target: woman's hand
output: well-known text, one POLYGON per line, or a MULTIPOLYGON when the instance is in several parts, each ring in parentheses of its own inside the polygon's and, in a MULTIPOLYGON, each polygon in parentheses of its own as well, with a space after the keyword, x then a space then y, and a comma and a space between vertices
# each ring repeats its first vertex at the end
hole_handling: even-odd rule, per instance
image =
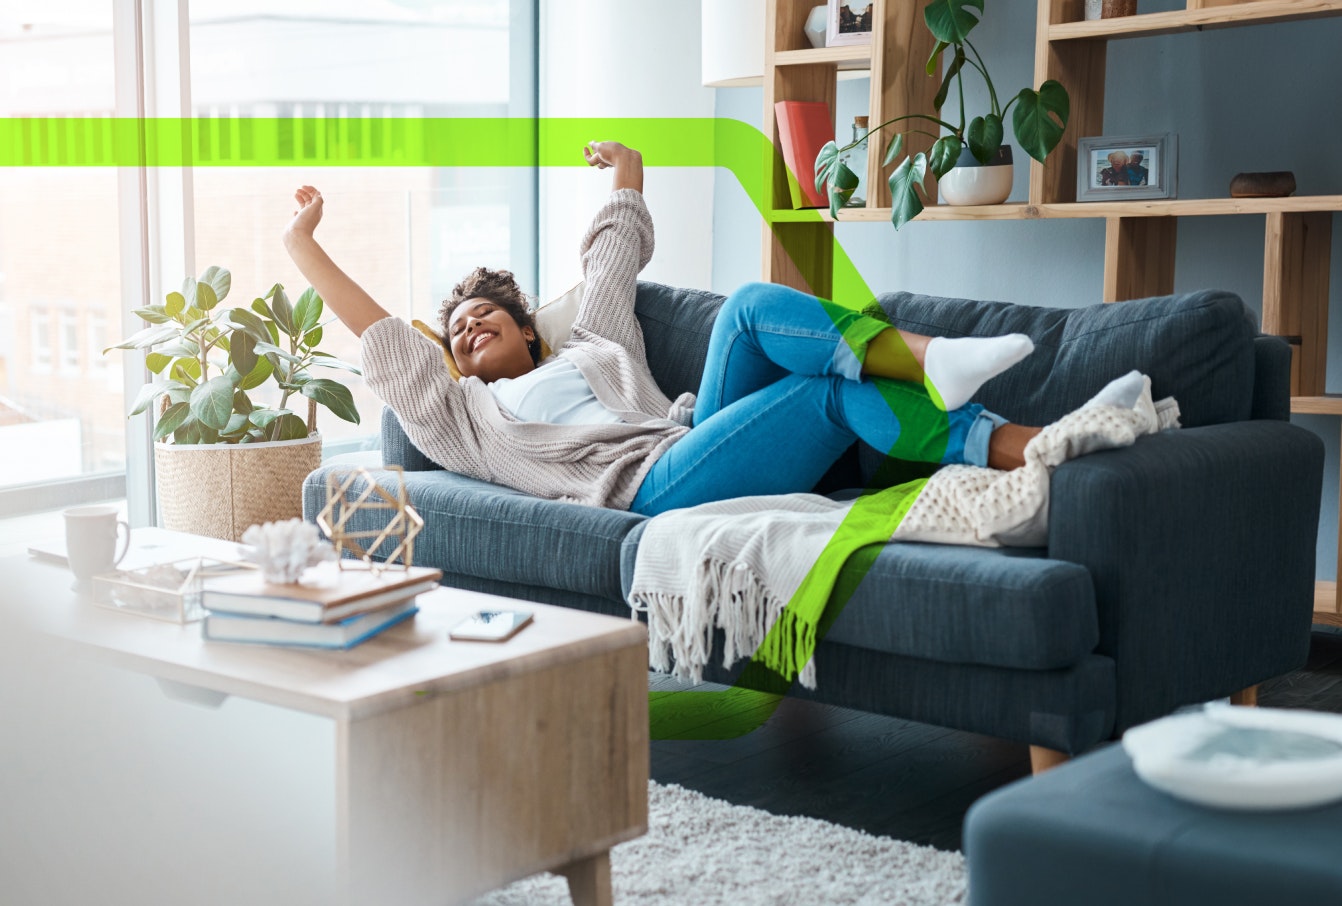
POLYGON ((323 197, 314 187, 304 185, 295 192, 294 197, 299 206, 283 235, 284 246, 299 270, 321 297, 329 311, 333 312, 357 337, 372 324, 390 315, 333 262, 312 234, 322 219, 323 197))
POLYGON ((321 194, 314 187, 305 185, 296 190, 294 197, 299 207, 288 227, 286 232, 311 237, 321 220, 323 211, 323 200, 321 194))
POLYGON ((599 169, 614 168, 614 189, 631 188, 641 192, 643 187, 642 166, 642 158, 641 153, 613 140, 612 141, 591 142, 583 148, 584 157, 588 164, 599 169))
POLYGON ((591 142, 583 148, 584 157, 589 165, 602 169, 615 166, 623 159, 627 159, 630 154, 641 158, 639 152, 633 150, 618 142, 609 141, 591 142))

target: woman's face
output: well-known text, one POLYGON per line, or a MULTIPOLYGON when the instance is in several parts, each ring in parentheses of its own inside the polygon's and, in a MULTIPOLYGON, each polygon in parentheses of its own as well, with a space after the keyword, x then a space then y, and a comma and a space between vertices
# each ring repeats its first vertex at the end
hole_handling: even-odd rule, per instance
POLYGON ((502 378, 514 378, 530 372, 535 367, 526 344, 535 338, 531 328, 520 328, 507 310, 490 300, 477 297, 459 303, 448 322, 449 346, 459 371, 466 376, 473 375, 488 383, 502 378))

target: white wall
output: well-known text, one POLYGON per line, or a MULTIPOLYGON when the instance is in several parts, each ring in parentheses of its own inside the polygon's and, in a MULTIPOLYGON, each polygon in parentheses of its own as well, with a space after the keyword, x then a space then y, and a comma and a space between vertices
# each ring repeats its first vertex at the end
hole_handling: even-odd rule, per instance
MULTIPOLYGON (((713 117, 714 90, 700 86, 699 4, 690 0, 656 2, 643 0, 539 0, 540 117, 713 117)), ((649 165, 645 173, 645 197, 655 223, 657 251, 641 278, 680 286, 708 286, 711 279, 713 243, 708 223, 713 187, 712 170, 649 165)), ((581 278, 577 248, 591 218, 611 189, 610 173, 590 170, 583 164, 580 145, 573 148, 574 168, 543 169, 540 182, 540 293, 543 300, 558 294, 581 278)), ((583 140, 622 140, 617 128, 610 134, 585 136, 583 140)))

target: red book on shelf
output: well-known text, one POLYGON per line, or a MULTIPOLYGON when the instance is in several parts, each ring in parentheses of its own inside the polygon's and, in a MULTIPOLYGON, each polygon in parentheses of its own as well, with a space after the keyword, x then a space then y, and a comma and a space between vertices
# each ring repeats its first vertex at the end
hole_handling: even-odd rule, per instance
POLYGON ((781 152, 789 172, 788 181, 793 208, 828 207, 828 201, 825 194, 816 190, 814 163, 819 152, 826 143, 835 139, 834 123, 827 104, 823 102, 799 101, 778 101, 775 105, 781 152))

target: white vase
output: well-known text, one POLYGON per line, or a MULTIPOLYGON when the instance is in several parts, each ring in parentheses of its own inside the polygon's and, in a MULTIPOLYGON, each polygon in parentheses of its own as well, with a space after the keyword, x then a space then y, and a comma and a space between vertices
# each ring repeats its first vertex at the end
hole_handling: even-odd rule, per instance
POLYGON ((997 155, 989 164, 979 164, 966 145, 954 167, 937 181, 943 203, 953 206, 986 205, 1002 203, 1010 196, 1013 178, 1011 147, 1003 144, 997 155))
POLYGON ((803 30, 813 48, 821 48, 826 46, 826 38, 828 14, 828 7, 824 4, 813 7, 805 21, 803 30))

